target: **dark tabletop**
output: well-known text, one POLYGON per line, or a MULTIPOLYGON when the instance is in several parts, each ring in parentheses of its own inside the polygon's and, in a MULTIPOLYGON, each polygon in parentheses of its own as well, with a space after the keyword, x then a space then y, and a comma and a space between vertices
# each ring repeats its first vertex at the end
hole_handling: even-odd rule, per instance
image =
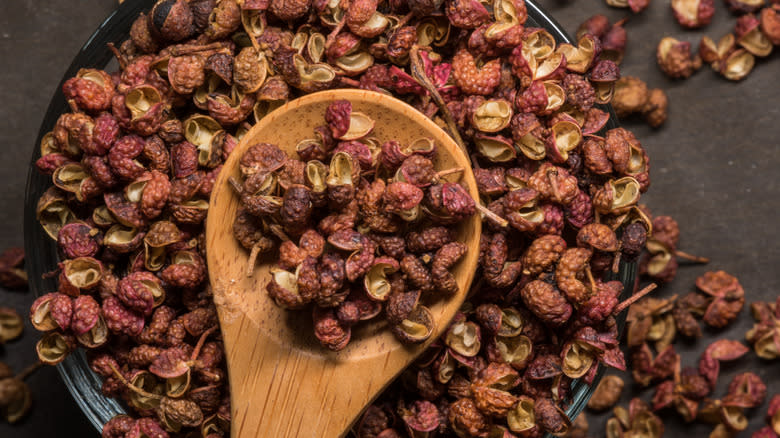
MULTIPOLYGON (((780 210, 780 54, 778 49, 766 60, 761 60, 747 79, 735 84, 718 77, 706 67, 687 81, 671 81, 662 76, 655 65, 655 46, 662 36, 674 36, 697 45, 703 31, 683 31, 674 20, 666 0, 655 0, 643 14, 631 17, 628 23, 629 43, 622 74, 643 77, 651 87, 665 88, 670 98, 670 118, 660 130, 652 130, 636 122, 628 122, 651 156, 652 188, 643 198, 655 214, 670 214, 679 221, 682 233, 680 249, 713 259, 709 266, 681 266, 676 281, 660 289, 659 295, 684 294, 693 289, 694 278, 708 270, 723 269, 739 277, 747 293, 747 301, 775 299, 780 292, 780 246, 776 243, 780 210)), ((0 248, 22 245, 24 190, 29 161, 42 117, 54 90, 80 46, 116 5, 116 0, 61 0, 55 1, 5 0, 0 1, 0 198, 0 248)), ((71 398, 54 368, 45 368, 28 380, 34 394, 34 410, 25 420, 13 427, 0 423, 0 437, 81 437, 98 436, 71 398)), ((542 5, 571 33, 585 17, 601 12, 616 20, 630 13, 606 7, 602 0, 541 0, 542 5)), ((725 367, 715 397, 723 396, 729 377, 743 370, 755 371, 768 383, 770 395, 780 393, 780 362, 761 361, 753 354, 725 367)), ((743 339, 752 322, 746 305, 738 322, 721 331, 705 331, 705 338, 693 344, 678 340, 676 347, 683 357, 683 365, 693 365, 708 343, 720 338, 743 339)), ((34 346, 38 337, 28 323, 23 339, 0 348, 0 359, 18 370, 35 360, 34 346)), ((734 21, 720 2, 716 2, 717 9, 714 21, 704 32, 715 40, 732 28, 734 21)), ((707 435, 710 426, 697 425, 692 427, 670 418, 666 425, 666 437, 707 435)), ((25 315, 33 298, 30 293, 0 291, 0 305, 13 306, 25 315)), ((602 437, 604 417, 589 415, 592 436, 602 437)), ((751 411, 751 430, 757 429, 762 423, 767 404, 751 411)), ((637 390, 628 382, 624 402, 633 394, 649 400, 653 392, 637 390)))

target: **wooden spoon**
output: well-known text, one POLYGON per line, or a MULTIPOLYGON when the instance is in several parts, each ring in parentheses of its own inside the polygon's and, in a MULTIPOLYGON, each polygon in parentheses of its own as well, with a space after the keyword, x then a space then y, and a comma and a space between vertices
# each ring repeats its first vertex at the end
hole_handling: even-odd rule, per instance
POLYGON ((464 300, 474 276, 478 258, 481 221, 478 213, 455 228, 457 239, 467 244, 469 250, 453 270, 459 286, 459 292, 447 300, 440 300, 429 308, 438 324, 427 343, 410 346, 401 345, 391 333, 381 316, 353 327, 352 338, 348 346, 340 352, 332 352, 322 347, 314 336, 311 311, 287 311, 277 306, 268 296, 265 289, 276 254, 260 260, 252 276, 247 278, 248 251, 242 248, 233 236, 232 227, 239 201, 228 181, 228 177, 240 178, 239 159, 250 145, 265 142, 276 144, 292 157, 297 157, 293 148, 301 140, 314 137, 313 128, 323 124, 325 108, 335 99, 351 100, 353 110, 363 112, 376 122, 372 135, 382 141, 394 139, 405 145, 421 137, 434 138, 438 151, 434 163, 438 170, 460 167, 464 169, 461 181, 476 200, 478 195, 476 184, 468 159, 440 127, 409 105, 384 94, 359 90, 330 90, 304 96, 286 104, 265 117, 248 132, 226 162, 215 184, 211 197, 207 222, 207 254, 210 280, 223 334, 230 382, 231 398, 231 437, 325 437, 344 436, 365 407, 444 330, 464 300))

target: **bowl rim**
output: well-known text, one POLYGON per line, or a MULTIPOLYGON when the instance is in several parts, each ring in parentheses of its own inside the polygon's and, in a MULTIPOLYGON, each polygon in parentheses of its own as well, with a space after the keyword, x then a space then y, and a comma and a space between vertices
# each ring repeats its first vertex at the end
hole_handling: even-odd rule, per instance
MULTIPOLYGON (((55 267, 58 260, 56 243, 45 234, 37 222, 36 207, 39 197, 51 184, 51 179, 37 171, 35 163, 40 156, 39 144, 44 135, 52 129, 60 115, 70 110, 62 91, 62 84, 83 68, 105 68, 115 56, 108 48, 108 43, 118 44, 127 39, 130 27, 140 12, 148 11, 154 4, 155 0, 138 0, 121 4, 106 17, 86 41, 74 58, 55 90, 42 120, 34 147, 26 181, 24 208, 24 246, 28 261, 26 267, 30 280, 30 289, 36 297, 56 288, 55 279, 40 277, 46 270, 55 267)), ((56 367, 69 392, 86 417, 98 432, 102 431, 103 425, 114 416, 128 413, 116 399, 103 396, 101 392, 102 381, 89 367, 84 350, 79 348, 56 367)), ((558 43, 573 43, 573 39, 563 29, 561 25, 533 0, 525 0, 529 23, 549 31, 558 43)), ((591 386, 578 381, 573 382, 569 405, 565 412, 573 420, 584 408, 596 385, 605 372, 601 366, 591 386)), ((621 261, 619 273, 609 278, 622 281, 625 293, 633 290, 637 272, 637 263, 621 261)), ((610 104, 601 107, 610 114, 608 128, 618 127, 617 118, 610 104)), ((625 312, 617 318, 621 332, 625 321, 625 312)))

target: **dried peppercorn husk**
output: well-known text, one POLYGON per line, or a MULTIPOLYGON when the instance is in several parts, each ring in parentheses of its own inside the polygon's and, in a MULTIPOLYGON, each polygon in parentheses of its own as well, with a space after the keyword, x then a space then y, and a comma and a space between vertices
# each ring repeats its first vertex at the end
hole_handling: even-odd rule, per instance
POLYGON ((649 237, 646 245, 647 253, 640 263, 640 273, 661 282, 669 282, 675 278, 679 264, 678 259, 696 263, 708 263, 710 259, 687 253, 678 249, 680 231, 677 222, 670 216, 657 216, 652 219, 653 236, 649 237))
POLYGON ((736 278, 723 271, 707 272, 696 280, 697 287, 703 292, 713 298, 706 310, 703 316, 703 321, 707 324, 714 327, 723 327, 728 324, 736 318, 744 305, 744 290, 736 278))
POLYGON ((657 351, 662 351, 671 344, 676 333, 676 326, 670 313, 676 301, 676 296, 668 299, 647 298, 631 306, 627 318, 628 325, 627 334, 627 345, 631 347, 639 346, 648 341, 653 341, 657 351))
POLYGON ((692 75, 701 65, 701 59, 696 55, 691 55, 690 48, 690 43, 670 37, 665 37, 659 43, 657 50, 657 62, 659 67, 664 74, 671 78, 678 79, 683 79, 692 75))
POLYGON ((764 359, 774 359, 780 356, 780 320, 777 301, 774 303, 762 302, 751 303, 751 312, 756 322, 750 330, 745 335, 746 340, 753 346, 754 350, 758 356, 764 359))
POLYGON ((777 412, 780 412, 780 398, 776 395, 770 400, 766 419, 773 432, 774 431, 777 435, 780 430, 780 414, 777 412))
POLYGON ((27 287, 27 274, 24 268, 24 251, 22 248, 14 247, 4 250, 0 255, 0 285, 5 288, 12 289, 23 289, 27 287))
POLYGON ((19 338, 22 334, 24 326, 22 318, 14 309, 7 307, 0 307, 0 345, 1 345, 19 338))
POLYGON ((714 1, 710 0, 676 0, 670 3, 673 11, 675 18, 682 27, 689 28, 697 28, 705 26, 709 24, 715 12, 714 1))
POLYGON ((32 404, 32 394, 30 389, 24 381, 40 367, 41 363, 36 363, 29 366, 20 373, 15 375, 11 369, 7 364, 0 362, 0 415, 4 421, 10 424, 16 423, 25 417, 30 411, 32 404))
POLYGON ((623 380, 617 376, 611 375, 603 378, 599 384, 588 402, 587 407, 595 411, 604 411, 614 406, 618 401, 622 392, 624 384, 623 380))
POLYGON ((633 398, 629 403, 628 409, 621 406, 616 407, 613 411, 615 416, 609 419, 606 426, 606 436, 610 438, 636 434, 649 437, 659 437, 663 436, 664 430, 664 425, 661 419, 651 411, 649 407, 645 402, 638 398, 633 398))

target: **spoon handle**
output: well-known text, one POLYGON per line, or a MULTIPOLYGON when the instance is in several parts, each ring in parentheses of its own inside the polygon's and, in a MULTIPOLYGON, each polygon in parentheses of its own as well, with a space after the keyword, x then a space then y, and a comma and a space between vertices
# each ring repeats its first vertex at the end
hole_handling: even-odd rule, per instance
POLYGON ((395 374, 402 369, 408 357, 402 349, 370 357, 356 358, 354 353, 349 359, 340 358, 338 353, 326 354, 313 354, 264 336, 259 327, 246 314, 228 322, 221 311, 222 327, 225 338, 227 362, 229 366, 232 416, 231 433, 232 438, 269 437, 331 437, 344 436, 361 412, 391 379, 386 373, 395 374))

